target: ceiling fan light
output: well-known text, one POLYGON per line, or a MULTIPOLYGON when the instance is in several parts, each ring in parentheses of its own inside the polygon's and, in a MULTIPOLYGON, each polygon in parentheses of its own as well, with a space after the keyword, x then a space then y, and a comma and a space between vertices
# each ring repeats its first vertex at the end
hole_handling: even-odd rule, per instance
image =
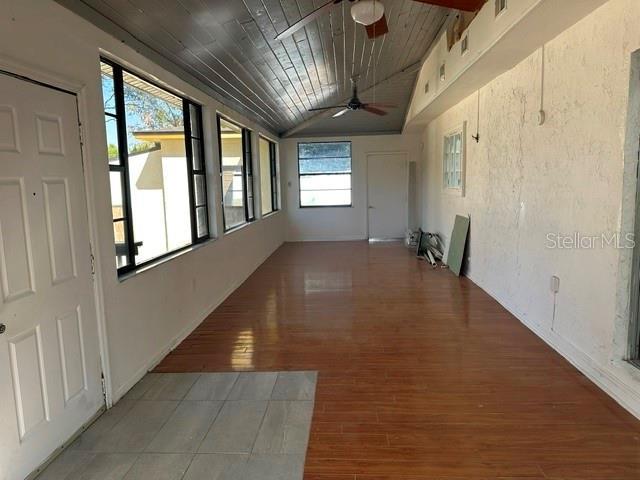
POLYGON ((384 14, 384 6, 379 0, 360 0, 352 5, 351 10, 351 15, 354 21, 365 26, 374 24, 382 18, 384 14))

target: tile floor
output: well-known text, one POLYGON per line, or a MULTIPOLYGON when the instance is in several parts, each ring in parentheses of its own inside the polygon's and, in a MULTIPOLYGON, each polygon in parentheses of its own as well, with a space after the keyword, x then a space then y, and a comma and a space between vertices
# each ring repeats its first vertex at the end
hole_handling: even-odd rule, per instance
POLYGON ((129 391, 118 403, 95 422, 39 476, 38 480, 247 480, 302 480, 313 410, 317 372, 275 372, 266 373, 150 373, 129 391))

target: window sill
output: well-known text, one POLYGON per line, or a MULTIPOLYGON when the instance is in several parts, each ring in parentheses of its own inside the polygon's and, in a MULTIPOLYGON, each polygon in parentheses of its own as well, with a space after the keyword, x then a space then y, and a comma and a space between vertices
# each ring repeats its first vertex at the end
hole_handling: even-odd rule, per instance
POLYGON ((275 210, 268 213, 262 215, 260 219, 263 219, 271 217, 281 212, 281 210, 275 210))
POLYGON ((152 260, 151 262, 118 276, 118 281, 121 283, 140 274, 152 269, 177 258, 206 246, 216 241, 218 239, 213 237, 205 241, 194 245, 188 246, 176 251, 156 260, 152 260))
POLYGON ((628 359, 630 360, 626 360, 626 363, 635 369, 636 373, 639 369, 640 371, 640 359, 628 359))
POLYGON ((242 224, 233 227, 225 231, 224 232, 223 237, 241 230, 251 225, 257 221, 255 220, 251 220, 253 221, 246 222, 242 224))
POLYGON ((465 196, 465 192, 463 188, 457 188, 443 187, 443 194, 447 196, 463 197, 465 196))

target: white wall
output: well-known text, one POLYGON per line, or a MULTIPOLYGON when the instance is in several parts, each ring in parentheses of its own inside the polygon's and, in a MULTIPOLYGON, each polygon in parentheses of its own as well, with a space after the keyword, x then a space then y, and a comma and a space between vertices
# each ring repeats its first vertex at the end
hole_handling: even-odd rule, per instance
MULTIPOLYGON (((636 25, 640 14, 640 3, 636 0, 612 0, 547 44, 545 50, 544 108, 548 116, 545 125, 537 126, 540 97, 542 51, 536 52, 513 69, 488 84, 480 93, 480 144, 470 138, 477 130, 477 95, 472 95, 430 123, 423 134, 425 145, 423 188, 425 193, 423 227, 449 238, 455 214, 471 215, 470 250, 467 275, 636 415, 640 416, 640 372, 623 361, 627 337, 631 251, 608 247, 586 250, 547 249, 547 233, 594 235, 631 232, 633 227, 637 125, 627 131, 627 114, 637 122, 637 105, 628 106, 632 52, 640 48, 640 31, 636 25), (466 196, 462 198, 445 194, 442 188, 442 146, 444 133, 467 120, 467 140, 466 196), (554 318, 554 297, 549 288, 552 274, 561 277, 554 318)), ((632 85, 640 88, 640 77, 635 70, 632 85)))
MULTIPOLYGON (((287 216, 287 241, 307 241, 358 240, 367 238, 367 178, 366 161, 367 153, 382 152, 407 152, 409 162, 417 162, 419 158, 420 140, 418 135, 376 135, 368 136, 290 138, 282 140, 280 144, 280 153, 282 194, 287 216), (298 142, 311 142, 334 141, 352 141, 352 207, 299 208, 299 195, 297 157, 297 148, 298 142)), ((417 197, 410 207, 410 227, 415 227, 421 214, 415 211, 421 203, 417 197)), ((417 178, 420 178, 420 171, 417 167, 417 178)))
POLYGON ((99 30, 50 0, 23 0, 5 4, 0 17, 0 63, 15 62, 85 87, 82 93, 90 192, 98 271, 103 293, 113 394, 115 401, 183 337, 189 332, 284 241, 284 214, 278 213, 204 245, 122 282, 118 281, 115 265, 106 144, 100 82, 99 55, 104 52, 177 89, 205 106, 205 135, 208 164, 210 200, 215 200, 216 207, 212 212, 214 231, 222 232, 217 155, 217 139, 214 131, 216 110, 254 130, 269 137, 273 135, 152 63, 121 42, 99 30))

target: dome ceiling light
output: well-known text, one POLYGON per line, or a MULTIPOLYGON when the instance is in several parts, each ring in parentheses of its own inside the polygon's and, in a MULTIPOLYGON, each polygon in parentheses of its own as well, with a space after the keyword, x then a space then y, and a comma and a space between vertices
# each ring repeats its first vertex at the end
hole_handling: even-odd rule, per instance
POLYGON ((351 15, 354 21, 365 26, 371 25, 379 21, 384 16, 384 6, 379 0, 361 0, 351 5, 351 15))

